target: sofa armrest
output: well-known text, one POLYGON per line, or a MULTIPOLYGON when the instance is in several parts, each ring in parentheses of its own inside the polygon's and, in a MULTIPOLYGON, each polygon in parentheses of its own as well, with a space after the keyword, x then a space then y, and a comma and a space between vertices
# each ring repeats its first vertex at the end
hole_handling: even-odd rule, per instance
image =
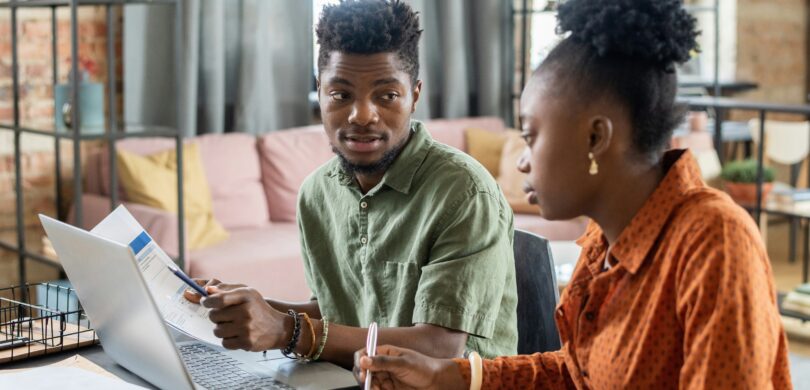
MULTIPOLYGON (((141 204, 126 202, 122 203, 133 216, 144 228, 160 247, 171 257, 179 257, 178 221, 177 214, 141 204)), ((100 195, 84 193, 82 197, 83 203, 83 226, 89 230, 106 217, 110 212, 110 198, 100 195)), ((189 262, 188 251, 185 251, 185 262, 184 267, 188 270, 189 262)), ((74 224, 73 209, 68 220, 74 224)))

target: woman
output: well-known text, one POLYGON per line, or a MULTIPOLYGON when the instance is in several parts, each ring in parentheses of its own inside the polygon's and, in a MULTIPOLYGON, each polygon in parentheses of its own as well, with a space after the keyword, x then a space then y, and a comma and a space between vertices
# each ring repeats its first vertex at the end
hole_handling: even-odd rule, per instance
MULTIPOLYGON (((559 7, 559 30, 570 34, 553 50, 532 77, 521 98, 523 131, 528 147, 518 168, 528 174, 527 193, 546 218, 554 220, 586 215, 593 221, 579 243, 583 249, 573 277, 563 294, 555 316, 564 348, 555 352, 483 361, 483 388, 790 388, 786 342, 775 301, 775 289, 766 252, 751 217, 722 193, 706 187, 691 153, 682 150, 664 151, 673 131, 683 116, 683 110, 675 104, 677 81, 674 65, 685 62, 696 48, 695 20, 683 10, 680 0, 568 0, 559 7)), ((471 387, 471 363, 464 359, 435 360, 401 348, 381 346, 375 359, 357 352, 358 380, 365 380, 365 370, 373 371, 373 384, 385 388, 467 389, 471 387)))

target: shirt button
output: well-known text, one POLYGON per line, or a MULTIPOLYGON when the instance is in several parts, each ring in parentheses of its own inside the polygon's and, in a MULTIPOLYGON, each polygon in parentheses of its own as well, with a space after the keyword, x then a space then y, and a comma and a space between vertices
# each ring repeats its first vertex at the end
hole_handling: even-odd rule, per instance
POLYGON ((595 318, 595 314, 592 312, 589 312, 585 313, 585 318, 589 321, 593 321, 595 318))
POLYGON ((363 209, 366 209, 368 206, 367 201, 366 203, 365 201, 360 203, 360 207, 363 209))
POLYGON ((368 241, 367 237, 363 236, 360 240, 362 244, 366 245, 368 241))
POLYGON ((587 378, 589 375, 588 371, 586 370, 582 370, 581 372, 584 378, 585 377, 587 378))

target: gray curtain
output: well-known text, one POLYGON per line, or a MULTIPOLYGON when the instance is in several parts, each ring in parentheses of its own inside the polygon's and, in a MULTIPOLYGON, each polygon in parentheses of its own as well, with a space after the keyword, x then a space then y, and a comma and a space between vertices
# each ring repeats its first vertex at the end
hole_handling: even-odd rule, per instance
POLYGON ((510 38, 508 33, 511 23, 507 0, 409 0, 410 4, 419 12, 423 31, 420 49, 420 75, 424 85, 415 117, 423 119, 438 117, 449 118, 490 115, 506 117, 511 99, 508 79, 510 38))
POLYGON ((308 94, 312 86, 312 2, 307 0, 182 0, 182 46, 175 49, 173 40, 175 24, 172 7, 130 5, 124 8, 124 93, 125 121, 130 124, 174 125, 179 117, 179 128, 188 136, 197 134, 236 131, 258 134, 274 130, 309 124, 311 116, 308 94), (179 107, 176 103, 174 71, 175 53, 180 64, 179 107))

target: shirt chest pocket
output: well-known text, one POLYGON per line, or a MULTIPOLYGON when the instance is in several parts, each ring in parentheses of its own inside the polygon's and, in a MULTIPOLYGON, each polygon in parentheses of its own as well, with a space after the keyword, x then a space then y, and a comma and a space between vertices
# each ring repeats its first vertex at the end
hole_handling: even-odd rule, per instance
POLYGON ((385 261, 382 280, 377 284, 380 290, 376 292, 384 313, 389 320, 401 326, 410 325, 414 308, 414 300, 419 283, 420 274, 418 265, 414 263, 404 263, 385 261))

